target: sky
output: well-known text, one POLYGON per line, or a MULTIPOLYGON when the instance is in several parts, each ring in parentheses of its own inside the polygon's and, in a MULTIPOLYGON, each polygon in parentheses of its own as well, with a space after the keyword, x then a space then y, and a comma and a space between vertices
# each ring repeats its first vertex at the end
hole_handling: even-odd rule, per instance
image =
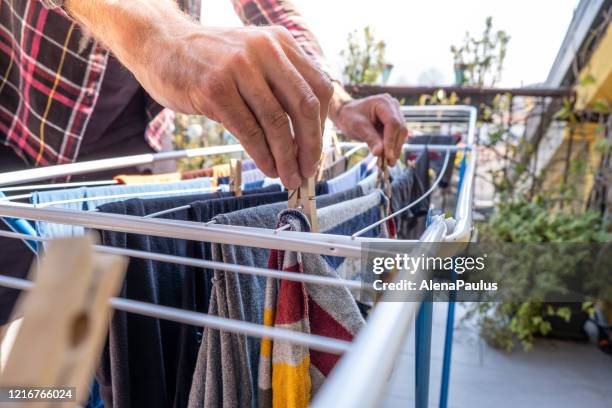
MULTIPOLYGON (((425 1, 407 0, 293 0, 317 37, 330 64, 337 72, 341 72, 342 60, 338 53, 345 47, 348 33, 368 25, 372 26, 376 36, 387 43, 387 60, 395 65, 388 84, 413 85, 425 84, 433 78, 442 85, 453 84, 453 61, 449 46, 461 43, 466 31, 476 34, 483 30, 486 17, 493 16, 493 29, 501 29, 511 36, 502 79, 498 86, 517 87, 543 82, 546 78, 565 34, 579 0, 429 0, 425 1)), ((230 0, 203 0, 203 24, 214 26, 237 26, 241 24, 234 12, 230 0)))

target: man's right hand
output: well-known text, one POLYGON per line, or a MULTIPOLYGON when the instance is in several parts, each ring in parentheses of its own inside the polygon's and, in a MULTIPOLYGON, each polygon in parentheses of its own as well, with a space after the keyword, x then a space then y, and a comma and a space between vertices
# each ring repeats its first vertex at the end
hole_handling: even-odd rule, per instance
POLYGON ((70 9, 98 38, 102 39, 134 75, 151 96, 164 106, 183 113, 204 115, 220 122, 237 137, 261 170, 270 177, 279 177, 288 189, 298 188, 302 177, 309 177, 315 173, 322 146, 322 130, 333 92, 330 80, 303 52, 287 30, 279 27, 235 28, 214 28, 204 27, 186 19, 166 0, 147 0, 123 2, 69 0, 70 9), (111 19, 87 18, 90 7, 97 7, 95 13, 99 15, 102 9, 115 9, 111 19))

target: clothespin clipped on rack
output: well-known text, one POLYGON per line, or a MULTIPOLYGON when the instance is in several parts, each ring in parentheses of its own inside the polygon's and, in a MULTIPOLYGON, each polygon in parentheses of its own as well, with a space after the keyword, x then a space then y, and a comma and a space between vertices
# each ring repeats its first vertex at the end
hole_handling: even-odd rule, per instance
POLYGON ((377 187, 381 189, 387 199, 386 204, 384 207, 384 213, 386 217, 391 213, 391 209, 390 205, 392 193, 391 183, 389 175, 388 166, 386 159, 384 157, 384 150, 383 152, 377 161, 378 170, 377 187))
POLYGON ((323 179, 325 168, 325 164, 329 162, 330 162, 329 158, 327 157, 330 152, 326 149, 322 149, 321 156, 318 164, 316 177, 315 177, 317 182, 321 182, 323 179))
POLYGON ((336 132, 332 130, 327 132, 330 134, 331 143, 333 148, 334 156, 334 161, 338 159, 342 156, 342 152, 339 141, 338 136, 336 132))
POLYGON ((330 165, 342 157, 342 152, 339 141, 337 133, 331 129, 325 129, 325 135, 329 137, 329 142, 331 142, 331 148, 323 148, 320 159, 316 177, 316 181, 319 182, 323 180, 323 177, 326 166, 330 165))
MULTIPOLYGON (((392 188, 390 179, 389 175, 388 166, 386 159, 384 159, 384 153, 377 159, 378 173, 377 186, 383 191, 386 197, 390 200, 392 195, 392 188)), ((387 215, 389 212, 387 210, 387 215)))
POLYGON ((230 159, 230 191, 234 192, 235 196, 241 196, 242 194, 241 188, 242 182, 242 165, 240 159, 230 159))
POLYGON ((289 190, 288 208, 301 208, 303 212, 309 220, 311 227, 311 232, 318 232, 318 222, 316 210, 315 182, 313 176, 308 178, 303 178, 301 186, 294 190, 289 190))
MULTIPOLYGON (((33 269, 30 277, 36 278, 29 293, 23 292, 13 316, 22 318, 13 338, 4 337, 7 354, 4 366, 0 372, 0 387, 7 388, 73 387, 70 391, 73 397, 70 401, 53 402, 53 406, 62 407, 74 406, 78 403, 83 404, 86 400, 91 379, 105 342, 111 311, 108 303, 110 298, 119 292, 127 264, 127 259, 116 255, 94 254, 90 237, 74 237, 52 241, 38 271, 33 269)), ((24 407, 48 406, 48 403, 21 401, 15 406, 24 407)))

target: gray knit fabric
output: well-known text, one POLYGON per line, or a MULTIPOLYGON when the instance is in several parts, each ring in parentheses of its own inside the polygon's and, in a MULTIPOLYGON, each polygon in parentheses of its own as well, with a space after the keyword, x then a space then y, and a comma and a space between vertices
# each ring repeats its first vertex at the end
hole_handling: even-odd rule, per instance
MULTIPOLYGON (((240 407, 254 406, 256 402, 255 394, 256 390, 257 367, 259 360, 259 339, 215 330, 205 329, 193 378, 189 401, 189 407, 195 408, 240 407)), ((215 271, 209 310, 209 314, 262 324, 264 294, 266 278, 248 275, 215 271)), ((214 217, 218 224, 236 225, 271 229, 276 227, 278 214, 286 207, 286 203, 277 203, 238 211, 214 217)), ((212 249, 213 260, 248 266, 267 267, 269 249, 243 247, 231 245, 213 244, 212 249)), ((362 188, 356 187, 344 192, 317 197, 317 207, 321 208, 353 200, 362 196, 362 188)), ((334 224, 324 218, 318 217, 324 226, 334 224)), ((373 201, 370 197, 368 203, 373 201)))

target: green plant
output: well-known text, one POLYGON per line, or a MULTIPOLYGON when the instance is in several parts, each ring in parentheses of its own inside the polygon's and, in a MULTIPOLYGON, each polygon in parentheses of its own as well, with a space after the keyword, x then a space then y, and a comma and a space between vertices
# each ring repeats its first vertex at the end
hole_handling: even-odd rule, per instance
POLYGON ((474 86, 478 87, 489 86, 493 86, 500 80, 507 51, 507 45, 510 38, 504 30, 493 31, 492 17, 488 17, 485 21, 485 28, 480 38, 474 37, 467 32, 462 44, 457 46, 451 46, 451 52, 453 55, 456 78, 456 84, 459 86, 474 86))
POLYGON ((356 31, 349 33, 347 40, 347 46, 340 54, 344 59, 344 67, 343 72, 346 82, 350 84, 374 84, 381 78, 386 67, 385 56, 386 45, 384 41, 376 39, 372 27, 366 26, 362 32, 356 31))
MULTIPOLYGON (((612 236, 607 225, 598 213, 588 211, 581 214, 553 210, 557 200, 540 197, 530 200, 521 196, 516 199, 501 203, 496 212, 487 223, 480 226, 481 241, 485 243, 507 243, 530 244, 531 250, 526 250, 526 246, 517 246, 513 257, 506 255, 503 261, 511 264, 504 270, 494 270, 495 279, 508 279, 506 270, 511 270, 513 287, 510 292, 511 298, 520 299, 528 292, 530 298, 541 299, 551 294, 562 293, 566 289, 563 281, 575 273, 577 265, 585 259, 592 259, 589 246, 575 246, 576 243, 599 243, 608 242, 612 236), (561 243, 572 243, 574 252, 568 254, 567 247, 556 245, 561 243), (543 251, 533 250, 535 244, 548 244, 543 251)), ((482 336, 490 345, 510 351, 519 341, 525 351, 532 348, 534 335, 547 335, 551 329, 550 318, 555 316, 569 322, 573 315, 571 308, 566 305, 556 305, 539 301, 484 302, 472 304, 466 318, 476 318, 482 336)), ((594 309, 594 302, 583 302, 583 310, 591 314, 594 309)), ((602 284, 601 277, 593 275, 591 279, 596 287, 602 284)), ((609 296, 610 288, 601 287, 600 293, 609 296)))

